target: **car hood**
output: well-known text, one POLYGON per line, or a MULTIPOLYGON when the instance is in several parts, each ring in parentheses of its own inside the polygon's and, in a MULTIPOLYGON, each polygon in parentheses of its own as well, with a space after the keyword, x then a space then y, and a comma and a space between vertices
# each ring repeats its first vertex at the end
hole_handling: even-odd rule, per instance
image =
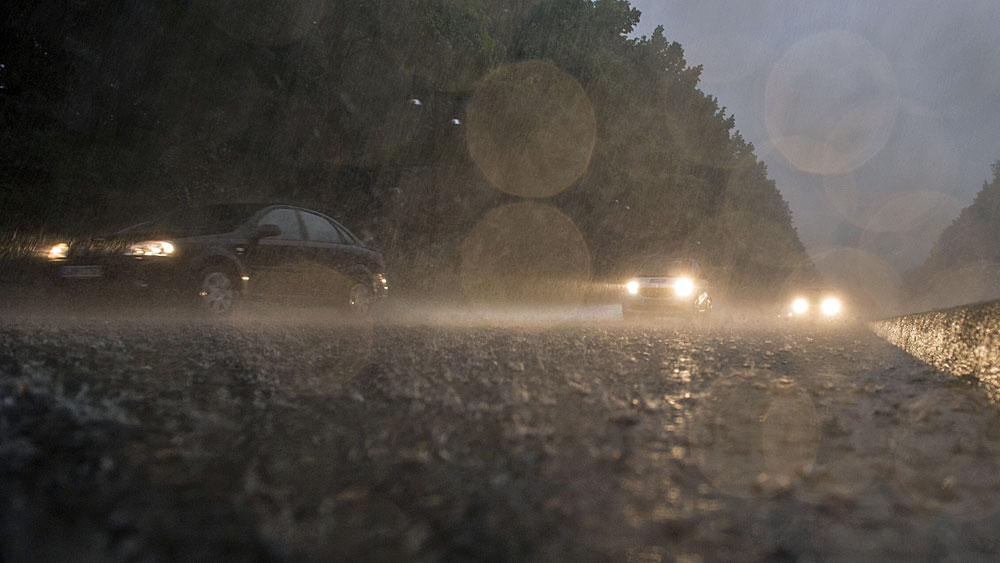
POLYGON ((640 283, 673 285, 678 280, 686 277, 692 281, 694 285, 699 286, 706 285, 709 280, 692 278, 685 276, 661 276, 639 275, 632 278, 640 283))
POLYGON ((128 230, 130 231, 73 240, 69 245, 68 257, 71 258, 84 256, 93 257, 123 255, 130 246, 140 242, 154 240, 167 240, 175 242, 182 241, 192 241, 202 238, 211 238, 222 237, 226 235, 211 235, 207 237, 192 236, 177 232, 145 230, 128 230))

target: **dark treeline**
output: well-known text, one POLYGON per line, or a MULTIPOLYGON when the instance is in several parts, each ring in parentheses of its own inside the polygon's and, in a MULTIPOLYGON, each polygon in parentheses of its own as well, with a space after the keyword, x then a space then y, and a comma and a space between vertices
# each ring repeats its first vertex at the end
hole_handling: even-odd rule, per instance
POLYGON ((162 209, 203 201, 268 200, 292 202, 326 211, 373 240, 413 282, 458 268, 463 239, 494 208, 528 199, 557 209, 574 223, 586 243, 596 280, 621 275, 637 257, 653 253, 694 254, 734 293, 767 293, 791 278, 811 277, 813 269, 792 226, 790 211, 760 161, 716 100, 697 89, 701 67, 688 67, 681 46, 668 41, 660 28, 650 37, 628 38, 640 14, 624 0, 394 0, 212 0, 204 2, 152 0, 86 0, 39 2, 8 1, 0 35, 3 151, 0 175, 0 227, 5 231, 79 233, 103 224, 109 229, 162 209))
POLYGON ((924 309, 967 304, 982 301, 1000 299, 1000 160, 992 165, 993 179, 985 183, 971 205, 963 209, 958 217, 941 234, 933 246, 925 263, 907 278, 911 280, 906 288, 917 309, 924 309))

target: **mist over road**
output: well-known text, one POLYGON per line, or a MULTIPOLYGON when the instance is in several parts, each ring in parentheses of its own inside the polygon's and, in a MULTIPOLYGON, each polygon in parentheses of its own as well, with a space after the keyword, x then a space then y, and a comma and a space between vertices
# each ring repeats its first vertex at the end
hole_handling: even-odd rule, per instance
POLYGON ((331 323, 318 314, 294 321, 244 315, 223 323, 136 320, 133 316, 9 314, 0 330, 0 499, 7 508, 0 518, 0 544, 4 561, 85 559, 338 560, 516 560, 751 561, 774 560, 984 561, 997 552, 1000 499, 1000 411, 978 388, 920 363, 858 325, 824 326, 729 320, 692 322, 676 319, 628 325, 599 312, 515 322, 495 316, 414 315, 400 323, 331 323))

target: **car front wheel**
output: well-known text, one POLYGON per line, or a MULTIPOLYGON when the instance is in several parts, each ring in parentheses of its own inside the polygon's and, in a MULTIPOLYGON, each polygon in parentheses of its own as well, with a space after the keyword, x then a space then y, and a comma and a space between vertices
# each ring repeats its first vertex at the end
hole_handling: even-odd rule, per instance
POLYGON ((236 284, 232 275, 219 269, 207 269, 202 272, 198 296, 200 308, 207 313, 213 316, 223 316, 231 313, 235 304, 238 292, 236 284))
POLYGON ((374 300, 374 296, 371 288, 364 283, 360 282, 354 282, 350 288, 348 298, 348 304, 351 310, 359 314, 366 314, 370 312, 374 300))
POLYGON ((710 298, 701 303, 696 306, 697 313, 705 315, 706 314, 710 314, 712 311, 712 302, 710 298))

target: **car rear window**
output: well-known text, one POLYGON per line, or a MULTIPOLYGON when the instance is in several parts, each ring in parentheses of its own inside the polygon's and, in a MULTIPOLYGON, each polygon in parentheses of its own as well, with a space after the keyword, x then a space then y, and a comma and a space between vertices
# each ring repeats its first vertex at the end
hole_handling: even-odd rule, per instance
POLYGON ((343 244, 346 242, 338 230, 327 220, 315 214, 305 212, 302 214, 310 240, 318 242, 336 243, 343 244))

